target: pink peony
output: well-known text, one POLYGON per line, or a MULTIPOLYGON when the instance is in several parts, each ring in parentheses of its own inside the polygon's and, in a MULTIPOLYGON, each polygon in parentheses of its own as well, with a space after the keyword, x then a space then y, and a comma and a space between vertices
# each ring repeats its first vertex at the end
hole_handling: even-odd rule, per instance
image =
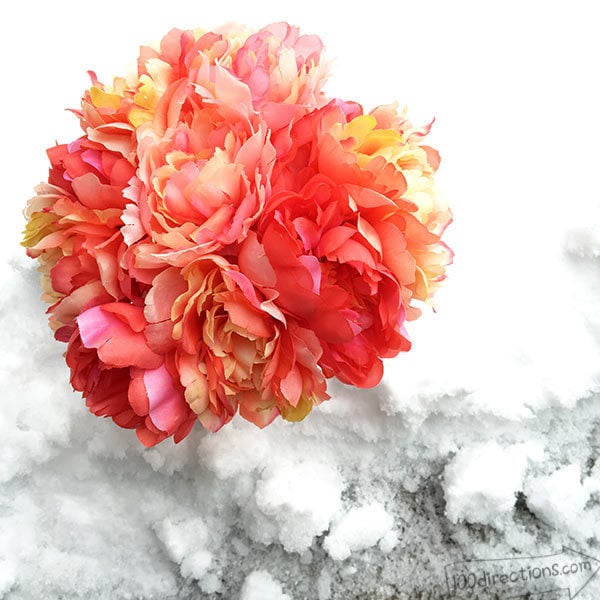
POLYGON ((171 30, 157 47, 141 47, 136 74, 103 85, 91 71, 92 84, 76 112, 84 133, 77 141, 49 149, 50 174, 28 206, 24 244, 30 257, 39 259, 43 292, 55 338, 68 343, 66 357, 74 389, 81 391, 91 412, 135 431, 147 447, 172 436, 176 443, 186 436, 196 421, 215 432, 237 414, 263 428, 279 416, 290 421, 302 420, 314 406, 328 399, 326 379, 333 377, 362 388, 375 386, 383 375, 383 359, 411 349, 406 324, 420 314, 418 303, 430 303, 453 256, 441 238, 452 216, 436 190, 433 177, 441 159, 434 149, 422 143, 430 126, 418 130, 392 105, 378 107, 366 115, 359 103, 329 98, 321 91, 326 73, 321 40, 285 23, 273 23, 254 33, 235 27, 210 32, 171 30))
POLYGON ((247 84, 251 92, 254 107, 260 110, 269 127, 274 130, 285 127, 303 115, 325 104, 327 100, 321 90, 326 72, 321 60, 323 45, 320 39, 313 35, 300 35, 297 27, 282 22, 269 25, 249 37, 237 53, 233 65, 233 71, 239 79, 247 84))
POLYGON ((142 308, 121 302, 99 305, 86 310, 77 317, 77 326, 71 337, 66 355, 66 361, 71 370, 71 383, 76 390, 82 391, 90 411, 99 416, 109 416, 121 427, 134 428, 143 445, 151 446, 172 435, 177 442, 188 434, 195 420, 195 415, 183 399, 177 376, 173 377, 171 373, 174 369, 165 358, 149 349, 144 333, 146 324, 142 308))

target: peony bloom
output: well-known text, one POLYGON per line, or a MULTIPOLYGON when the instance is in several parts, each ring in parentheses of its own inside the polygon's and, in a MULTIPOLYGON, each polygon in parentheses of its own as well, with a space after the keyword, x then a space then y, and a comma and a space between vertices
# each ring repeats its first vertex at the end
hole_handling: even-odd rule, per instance
POLYGON ((411 347, 404 326, 406 312, 400 284, 383 262, 380 239, 375 228, 354 209, 348 191, 324 175, 316 174, 297 192, 282 192, 272 197, 272 202, 258 228, 260 238, 249 238, 240 249, 240 267, 264 293, 272 294, 277 291, 277 304, 285 313, 293 316, 303 326, 314 332, 323 350, 319 365, 327 376, 335 375, 344 382, 362 387, 370 387, 378 383, 383 373, 382 357, 392 356, 411 347), (262 260, 244 261, 247 246, 255 246, 254 252, 262 260))
POLYGON ((315 35, 300 35, 298 28, 281 22, 269 25, 249 37, 236 55, 232 69, 239 79, 247 84, 251 92, 254 107, 260 110, 269 127, 274 130, 287 126, 306 113, 327 103, 327 99, 321 91, 326 74, 326 67, 321 63, 322 41, 315 35))
POLYGON ((328 98, 322 91, 326 71, 320 39, 285 23, 273 23, 254 33, 236 26, 213 31, 172 29, 157 46, 141 47, 136 71, 105 85, 90 71, 92 83, 76 112, 84 134, 78 140, 49 149, 50 173, 27 206, 24 240, 28 255, 39 260, 44 298, 49 304, 49 321, 57 339, 67 343, 66 359, 74 389, 81 391, 91 412, 135 431, 142 444, 149 447, 169 437, 180 442, 197 422, 214 432, 238 415, 263 428, 278 417, 297 422, 327 398, 328 377, 361 387, 375 386, 383 375, 383 361, 412 347, 405 324, 420 314, 419 303, 431 303, 453 255, 441 239, 452 215, 435 189, 434 178, 440 159, 436 150, 422 143, 431 126, 416 129, 394 105, 381 106, 366 114, 357 102, 328 98))
POLYGON ((44 298, 53 304, 50 309, 50 324, 56 331, 68 327, 58 337, 68 340, 76 315, 94 305, 119 299, 135 293, 129 277, 118 269, 118 253, 125 249, 121 235, 122 213, 127 201, 124 195, 124 190, 136 169, 121 153, 110 150, 85 136, 68 145, 59 145, 47 151, 51 164, 49 182, 38 187, 37 194, 29 203, 26 213, 28 220, 24 242, 31 257, 39 257, 45 292, 44 298))
POLYGON ((182 125, 173 130, 164 138, 157 138, 151 130, 142 133, 139 145, 140 165, 138 172, 139 181, 133 182, 129 197, 135 200, 135 207, 131 207, 132 224, 139 221, 142 240, 135 251, 147 263, 162 261, 172 264, 184 265, 191 257, 210 253, 242 240, 261 212, 269 189, 269 177, 276 154, 263 129, 245 139, 228 132, 221 141, 222 146, 211 147, 197 127, 182 125), (146 244, 157 244, 164 249, 159 259, 155 247, 146 244))
MULTIPOLYGON (((438 152, 420 143, 430 128, 418 130, 397 113, 394 106, 379 107, 369 115, 344 112, 335 102, 320 111, 316 111, 297 124, 303 138, 309 140, 301 155, 295 154, 294 146, 286 153, 294 158, 290 166, 285 164, 280 174, 284 188, 289 188, 290 171, 302 173, 306 177, 313 173, 322 173, 344 187, 351 199, 352 209, 375 228, 381 245, 382 261, 403 285, 408 319, 416 318, 419 313, 417 307, 408 305, 411 298, 431 303, 435 290, 445 278, 445 266, 452 261, 452 253, 441 240, 442 234, 451 221, 451 214, 445 202, 438 196, 433 177, 440 161, 438 152), (316 131, 317 135, 312 138, 306 132, 316 131)), ((274 182, 274 189, 278 190, 278 183, 274 182)))
POLYGON ((205 427, 215 431, 231 419, 238 409, 244 417, 260 426, 265 426, 280 414, 292 420, 301 412, 307 413, 312 406, 327 397, 324 377, 317 365, 321 349, 316 337, 293 322, 288 321, 268 296, 262 295, 238 269, 220 256, 207 255, 180 269, 172 266, 158 274, 146 299, 145 314, 149 324, 145 334, 149 344, 156 352, 173 355, 187 402, 205 427))
POLYGON ((135 428, 139 439, 145 446, 151 446, 173 434, 177 442, 188 434, 196 417, 183 399, 177 377, 172 377, 173 366, 161 356, 150 349, 144 335, 145 321, 142 308, 121 302, 116 302, 96 306, 86 310, 77 317, 77 325, 69 341, 66 360, 71 370, 71 382, 75 390, 82 391, 90 411, 99 416, 110 416, 117 425, 126 428, 135 428))

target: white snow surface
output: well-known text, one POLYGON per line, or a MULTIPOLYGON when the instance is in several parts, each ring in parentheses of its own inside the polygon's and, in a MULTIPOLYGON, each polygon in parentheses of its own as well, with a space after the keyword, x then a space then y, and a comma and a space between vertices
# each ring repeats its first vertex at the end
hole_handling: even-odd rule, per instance
POLYGON ((251 573, 246 579, 242 588, 240 600, 290 600, 289 596, 283 592, 280 584, 274 580, 268 572, 260 570, 251 573))
MULTIPOLYGON (((444 566, 457 561, 552 555, 564 547, 600 560, 600 206, 598 179, 600 124, 597 59, 600 49, 593 3, 373 1, 353 9, 347 2, 252 3, 235 0, 217 5, 177 0, 167 2, 106 0, 83 10, 77 2, 41 3, 24 0, 0 21, 4 80, 1 97, 3 193, 0 327, 0 599, 284 600, 492 598, 488 591, 456 596, 448 589, 444 566), (383 382, 373 390, 356 390, 331 381, 332 398, 300 424, 277 422, 263 431, 237 418, 215 435, 198 428, 178 446, 169 440, 150 450, 142 448, 133 434, 87 412, 81 397, 70 389, 61 346, 47 327, 35 265, 18 246, 23 208, 35 185, 46 177, 45 147, 78 137, 76 119, 62 109, 76 106, 91 67, 106 81, 134 62, 138 45, 160 38, 171 26, 207 28, 235 20, 256 27, 282 18, 322 37, 335 62, 327 93, 357 99, 367 108, 397 100, 407 104, 414 123, 437 118, 430 141, 444 157, 437 182, 456 216, 446 238, 457 254, 445 288, 437 295, 437 311, 408 326, 415 345, 410 353, 388 361, 383 382)), ((577 600, 600 599, 600 574, 577 592, 577 600)))
POLYGON ((323 546, 332 558, 338 561, 343 560, 351 556, 352 552, 369 548, 382 541, 390 551, 395 543, 396 537, 393 531, 393 518, 378 501, 367 505, 352 508, 340 518, 338 522, 334 523, 329 534, 325 539, 323 546))

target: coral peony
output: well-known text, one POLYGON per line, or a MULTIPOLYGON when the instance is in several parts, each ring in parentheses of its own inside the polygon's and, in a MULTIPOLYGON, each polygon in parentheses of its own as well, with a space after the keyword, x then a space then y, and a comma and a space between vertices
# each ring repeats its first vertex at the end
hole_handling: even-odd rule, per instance
POLYGON ((105 85, 90 71, 92 83, 76 112, 84 133, 78 140, 49 149, 50 174, 27 205, 24 243, 30 257, 39 259, 44 299, 49 302, 49 320, 57 339, 67 343, 66 359, 74 388, 82 392, 92 413, 111 417, 118 426, 135 429, 142 444, 151 446, 167 438, 183 440, 197 420, 214 432, 238 414, 263 428, 279 416, 290 421, 302 420, 316 404, 328 399, 326 380, 332 377, 358 387, 374 387, 383 375, 383 359, 411 349, 406 323, 420 314, 419 303, 430 303, 453 256, 441 237, 452 216, 437 194, 433 177, 440 159, 436 150, 422 143, 431 126, 416 129, 394 105, 379 106, 366 115, 359 103, 327 97, 322 90, 327 69, 320 39, 285 23, 274 23, 254 33, 237 26, 211 32, 171 30, 156 47, 141 47, 136 74, 105 85))

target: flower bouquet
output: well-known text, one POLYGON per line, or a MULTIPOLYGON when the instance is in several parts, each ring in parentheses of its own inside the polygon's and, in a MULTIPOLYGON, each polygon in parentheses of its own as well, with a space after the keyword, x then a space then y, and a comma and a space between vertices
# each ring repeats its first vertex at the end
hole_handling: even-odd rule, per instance
POLYGON ((382 359, 411 349, 405 323, 419 316, 418 302, 430 302, 453 255, 440 238, 452 216, 436 194, 433 177, 439 163, 439 153, 422 142, 431 127, 415 128, 393 104, 364 113, 359 103, 328 97, 322 90, 327 71, 320 39, 281 22, 252 33, 236 26, 214 31, 171 30, 156 47, 142 46, 135 73, 104 85, 91 71, 91 85, 75 112, 84 134, 76 140, 49 148, 50 176, 28 203, 24 243, 31 258, 38 258, 50 324, 57 339, 66 343, 72 386, 83 393, 88 407, 95 415, 111 417, 120 427, 135 429, 141 443, 149 447, 171 436, 180 442, 197 421, 214 432, 237 414, 263 428, 279 416, 291 422, 303 419, 315 405, 327 399, 327 379, 333 377, 353 386, 374 387, 383 375, 382 359))

